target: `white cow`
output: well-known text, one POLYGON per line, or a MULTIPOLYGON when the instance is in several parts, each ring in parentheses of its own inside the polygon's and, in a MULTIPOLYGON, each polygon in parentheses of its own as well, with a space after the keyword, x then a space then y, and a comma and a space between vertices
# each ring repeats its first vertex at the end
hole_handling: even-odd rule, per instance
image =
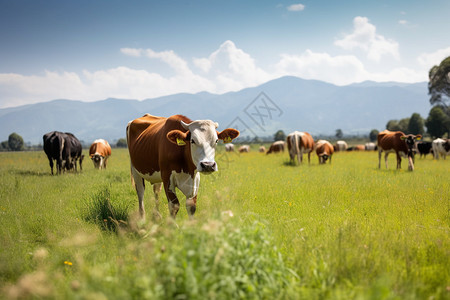
POLYGON ((450 139, 444 139, 438 138, 432 141, 432 147, 435 159, 439 159, 439 156, 443 157, 445 160, 447 155, 450 155, 450 139))
POLYGON ((346 151, 348 147, 348 145, 345 141, 339 140, 341 141, 337 141, 335 146, 335 150, 338 151, 346 151))

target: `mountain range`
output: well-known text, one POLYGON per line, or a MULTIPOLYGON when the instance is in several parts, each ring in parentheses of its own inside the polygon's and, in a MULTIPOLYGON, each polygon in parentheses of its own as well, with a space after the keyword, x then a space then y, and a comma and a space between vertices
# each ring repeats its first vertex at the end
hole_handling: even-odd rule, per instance
POLYGON ((219 131, 231 126, 240 129, 242 137, 271 136, 278 130, 283 130, 286 134, 294 130, 307 131, 313 135, 334 135, 336 129, 341 129, 344 134, 368 134, 371 129, 383 130, 389 120, 410 117, 412 113, 417 113, 426 118, 430 109, 427 82, 413 84, 390 82, 378 83, 369 81, 345 86, 339 86, 315 80, 306 80, 290 76, 273 80, 258 86, 218 95, 205 92, 194 94, 177 94, 140 101, 125 99, 110 99, 94 102, 86 102, 71 100, 58 100, 9 108, 0 109, 0 140, 7 140, 10 133, 15 132, 22 136, 25 142, 36 144, 42 143, 43 134, 55 130, 73 133, 87 145, 97 138, 103 138, 113 143, 118 139, 125 137, 125 129, 128 122, 147 113, 166 117, 175 114, 183 114, 192 119, 210 119, 219 123, 219 131))

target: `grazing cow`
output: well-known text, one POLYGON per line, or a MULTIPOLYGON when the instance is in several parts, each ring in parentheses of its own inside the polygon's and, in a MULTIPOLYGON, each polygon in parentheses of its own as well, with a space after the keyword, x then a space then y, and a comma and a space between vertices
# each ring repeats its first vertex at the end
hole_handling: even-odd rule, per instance
POLYGON ((229 144, 225 144, 225 148, 226 152, 234 152, 235 149, 234 144, 228 143, 229 144))
POLYGON ((250 146, 248 145, 243 145, 241 146, 240 146, 238 150, 240 154, 241 153, 246 153, 250 152, 250 146))
POLYGON ((439 159, 440 156, 444 158, 445 160, 447 155, 450 155, 450 139, 444 139, 438 138, 432 141, 432 147, 435 159, 439 159))
POLYGON ((344 141, 337 141, 334 148, 335 148, 336 151, 346 151, 348 148, 348 144, 344 141))
POLYGON ((84 155, 82 155, 82 147, 81 143, 72 133, 66 132, 65 135, 65 144, 63 153, 66 160, 65 167, 68 170, 75 169, 73 170, 77 171, 77 161, 79 161, 80 169, 81 172, 82 168, 82 162, 84 158, 84 155))
POLYGON ((266 150, 265 146, 260 146, 259 149, 260 154, 261 153, 265 153, 266 151, 266 150))
POLYGON ((285 142, 283 141, 277 141, 273 143, 272 143, 269 149, 266 154, 275 153, 284 152, 285 150, 285 142))
POLYGON ((182 115, 175 115, 168 118, 154 116, 147 114, 142 117, 129 122, 127 126, 127 142, 130 156, 132 177, 138 195, 140 215, 143 219, 145 215, 143 200, 145 188, 144 180, 149 181, 153 185, 156 201, 156 209, 158 209, 159 195, 162 182, 168 201, 170 214, 174 219, 180 206, 176 193, 176 187, 186 196, 186 208, 190 218, 194 215, 196 208, 197 196, 200 180, 200 173, 209 174, 218 170, 215 160, 215 148, 219 139, 229 142, 239 135, 239 131, 229 128, 219 132, 215 131, 219 124, 209 120, 199 120, 193 121, 182 115))
POLYGON ((66 135, 61 132, 56 131, 52 131, 43 135, 43 145, 44 151, 48 158, 51 169, 51 173, 53 176, 53 167, 54 163, 53 160, 56 160, 56 168, 57 174, 61 174, 61 170, 63 169, 63 153, 65 141, 64 136, 66 135))
POLYGON ((89 155, 93 162, 95 168, 98 169, 106 169, 109 156, 111 156, 111 148, 109 144, 106 140, 102 139, 96 139, 90 147, 89 151, 89 155))
POLYGON ((417 148, 420 155, 420 158, 422 158, 422 154, 426 159, 426 155, 430 153, 432 149, 432 143, 430 142, 422 141, 417 143, 417 148))
POLYGON ((366 143, 364 146, 366 151, 373 151, 377 150, 377 147, 375 143, 371 142, 370 143, 366 143))
POLYGON ((311 153, 314 149, 314 141, 310 134, 306 132, 302 132, 294 131, 287 136, 287 144, 291 162, 295 162, 295 157, 297 157, 298 164, 302 163, 303 157, 303 153, 308 153, 308 163, 310 163, 310 157, 311 153))
POLYGON ((334 152, 334 148, 332 144, 325 140, 318 140, 316 144, 316 153, 319 159, 319 164, 325 164, 328 158, 330 159, 330 165, 331 163, 331 159, 334 152))
POLYGON ((422 137, 420 134, 416 135, 411 134, 407 135, 400 131, 393 132, 385 130, 378 134, 377 138, 378 142, 379 164, 379 169, 381 166, 381 160, 382 152, 385 151, 385 164, 387 169, 387 158, 389 153, 395 152, 397 157, 397 169, 401 169, 401 156, 408 158, 408 162, 409 164, 408 169, 413 172, 414 168, 414 161, 413 163, 414 155, 413 148, 414 148, 416 140, 420 140, 422 137))

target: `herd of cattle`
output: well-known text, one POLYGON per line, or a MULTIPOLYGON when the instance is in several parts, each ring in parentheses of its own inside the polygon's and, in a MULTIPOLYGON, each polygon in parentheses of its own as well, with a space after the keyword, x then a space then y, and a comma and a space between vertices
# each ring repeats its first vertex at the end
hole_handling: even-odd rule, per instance
MULTIPOLYGON (((200 181, 200 173, 209 174, 219 170, 215 158, 215 149, 219 140, 223 140, 227 152, 234 151, 234 145, 230 142, 239 136, 239 131, 232 128, 225 129, 221 132, 217 131, 219 124, 210 120, 199 120, 193 121, 183 115, 175 115, 168 118, 153 116, 148 114, 129 122, 126 128, 128 149, 130 157, 131 175, 138 198, 141 217, 145 216, 143 200, 146 180, 152 184, 156 202, 156 211, 158 211, 159 195, 163 186, 169 205, 170 216, 175 217, 180 206, 176 193, 176 187, 186 196, 186 207, 189 217, 193 216, 196 210, 197 197, 200 181)), ((303 160, 303 154, 308 154, 308 163, 314 149, 319 159, 319 164, 324 164, 329 159, 331 164, 331 157, 335 151, 363 150, 378 150, 380 169, 382 152, 385 152, 385 162, 387 168, 387 157, 389 153, 397 153, 397 168, 401 167, 401 157, 407 157, 409 165, 409 170, 413 170, 414 152, 418 150, 422 154, 426 155, 432 150, 436 158, 450 154, 450 140, 437 139, 429 143, 424 142, 416 143, 421 139, 421 135, 406 135, 401 132, 384 131, 379 133, 377 145, 370 143, 350 148, 344 141, 339 141, 334 145, 325 140, 319 140, 315 142, 309 133, 305 132, 294 131, 287 136, 286 142, 280 141, 274 142, 267 152, 264 147, 259 148, 260 152, 271 153, 284 152, 287 146, 290 159, 294 164, 297 159, 299 165, 303 160)), ((44 149, 49 161, 53 175, 53 161, 56 160, 57 173, 67 170, 77 170, 77 162, 81 171, 83 158, 81 143, 73 134, 53 131, 43 135, 44 149)), ((90 147, 89 155, 93 162, 96 169, 106 168, 108 158, 111 154, 111 148, 107 141, 98 138, 90 147)), ((242 145, 238 152, 249 152, 251 148, 247 145, 242 145)))
MULTIPOLYGON (((421 141, 422 135, 406 135, 401 131, 393 132, 386 130, 379 133, 377 139, 377 144, 371 142, 363 145, 357 145, 353 147, 349 147, 345 141, 337 141, 335 145, 325 140, 319 140, 315 142, 309 133, 296 131, 288 135, 286 141, 277 141, 272 143, 267 153, 264 146, 259 147, 259 152, 264 152, 267 154, 284 152, 287 145, 291 162, 295 162, 295 158, 300 163, 302 162, 304 153, 308 154, 308 160, 310 163, 310 154, 315 150, 319 160, 319 164, 324 164, 329 159, 331 164, 331 157, 335 151, 369 151, 378 150, 379 156, 379 169, 381 165, 382 152, 385 152, 385 163, 387 169, 387 158, 389 153, 396 153, 397 159, 397 169, 401 169, 401 157, 406 157, 408 160, 408 170, 414 170, 414 154, 419 153, 421 157, 433 153, 434 158, 438 159, 441 157, 446 158, 446 155, 450 155, 450 139, 445 139, 437 138, 431 142, 421 141)), ((241 145, 238 150, 241 153, 250 152, 250 145, 241 145)), ((235 151, 233 144, 226 144, 226 151, 231 152, 235 151)))
MULTIPOLYGON (((51 169, 51 173, 53 176, 53 171, 54 161, 56 161, 56 170, 58 174, 67 170, 68 171, 72 170, 77 171, 77 162, 81 172, 82 168, 82 164, 84 157, 82 153, 82 146, 80 141, 71 133, 65 132, 53 131, 43 135, 43 148, 48 158, 51 169)), ((90 157, 93 161, 95 167, 99 169, 106 168, 108 158, 111 154, 111 148, 107 141, 102 139, 99 139, 94 141, 90 148, 89 153, 90 157)))

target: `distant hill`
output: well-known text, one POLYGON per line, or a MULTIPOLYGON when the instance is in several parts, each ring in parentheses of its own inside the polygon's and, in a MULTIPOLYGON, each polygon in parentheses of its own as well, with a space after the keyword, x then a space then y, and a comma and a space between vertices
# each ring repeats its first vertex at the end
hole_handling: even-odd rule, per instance
POLYGON ((11 108, 0 109, 0 141, 6 140, 11 132, 17 132, 28 142, 35 144, 42 143, 42 134, 54 130, 71 132, 87 144, 98 138, 104 138, 112 143, 117 139, 125 137, 125 129, 128 122, 147 113, 160 116, 169 116, 175 114, 183 114, 192 119, 210 119, 220 123, 219 131, 230 125, 241 130, 243 136, 271 136, 281 128, 286 134, 294 130, 307 131, 313 135, 324 134, 334 135, 336 129, 341 129, 344 134, 368 134, 371 129, 383 130, 388 120, 409 117, 416 111, 423 117, 427 116, 430 108, 426 82, 410 84, 390 82, 386 83, 366 82, 344 86, 339 86, 315 80, 306 80, 295 77, 283 77, 258 86, 220 95, 203 92, 196 94, 178 94, 141 101, 118 99, 110 99, 94 102, 59 100, 11 108))

